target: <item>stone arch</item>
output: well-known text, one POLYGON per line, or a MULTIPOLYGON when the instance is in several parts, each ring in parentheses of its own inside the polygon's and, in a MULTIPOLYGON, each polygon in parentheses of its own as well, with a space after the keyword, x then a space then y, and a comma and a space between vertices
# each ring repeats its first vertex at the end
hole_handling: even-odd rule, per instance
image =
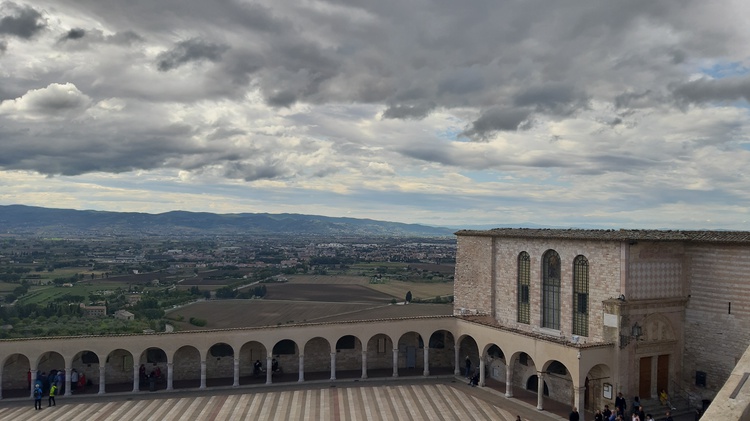
POLYGON ((234 369, 234 358, 235 352, 232 346, 224 342, 219 342, 213 344, 208 350, 206 354, 206 376, 207 386, 231 386, 233 383, 234 369))
POLYGON ((315 337, 308 340, 304 346, 304 357, 305 361, 304 366, 305 371, 304 374, 306 380, 317 380, 330 379, 331 369, 330 359, 331 351, 331 345, 327 338, 320 337, 315 337))
POLYGON ((464 335, 458 338, 458 346, 460 371, 465 377, 469 377, 472 374, 466 372, 467 366, 467 358, 470 362, 469 370, 473 372, 479 368, 479 361, 481 357, 479 347, 475 339, 469 335, 464 335))
POLYGON ((368 377, 391 377, 393 370, 393 341, 388 334, 378 333, 369 338, 367 342, 367 355, 368 377))
POLYGON ((545 392, 545 396, 549 396, 553 400, 558 402, 567 403, 573 402, 574 398, 574 381, 571 372, 565 364, 557 360, 547 360, 542 366, 542 372, 544 373, 545 389, 548 385, 552 392, 545 392))
POLYGON ((656 314, 650 314, 644 318, 642 329, 643 336, 642 340, 647 341, 671 341, 676 339, 675 331, 669 319, 663 315, 658 313, 656 314))
POLYGON ((173 389, 190 388, 198 388, 201 383, 200 379, 201 365, 201 353, 196 347, 189 345, 184 345, 175 351, 172 358, 173 366, 173 389))
POLYGON ((397 364, 399 375, 422 375, 424 366, 424 357, 423 353, 424 343, 422 337, 418 332, 410 331, 402 334, 398 341, 398 364, 397 364))
POLYGON ((491 378, 502 382, 506 381, 507 368, 507 363, 505 355, 502 349, 496 344, 492 343, 488 343, 485 347, 482 354, 485 361, 486 374, 491 378))
POLYGON ((362 358, 362 341, 354 335, 348 335, 340 336, 335 345, 336 355, 336 378, 356 378, 361 376, 362 358))
MULTIPOLYGON (((509 357, 506 356, 506 361, 511 372, 511 385, 515 385, 522 388, 526 388, 528 384, 528 379, 532 376, 537 376, 538 369, 535 362, 531 356, 527 352, 517 351, 509 357)), ((536 389, 532 391, 536 393, 536 389)))
MULTIPOLYGON (((99 379, 100 369, 99 370, 101 358, 96 352, 89 350, 82 350, 74 355, 71 360, 71 369, 76 371, 79 382, 82 378, 84 384, 88 380, 92 380, 92 383, 98 383, 99 379)), ((75 391, 83 391, 85 388, 85 384, 79 385, 71 383, 71 389, 75 391)))
POLYGON ((611 369, 605 364, 597 364, 588 371, 585 378, 585 387, 583 408, 590 411, 603 408, 605 404, 610 406, 610 408, 614 408, 614 380, 612 377, 611 369), (604 399, 604 389, 607 384, 612 397, 609 399, 604 399))
POLYGON ((2 382, 0 385, 2 394, 1 398, 18 397, 28 397, 29 395, 31 386, 30 381, 30 370, 31 366, 29 358, 26 355, 17 353, 8 355, 3 361, 2 370, 2 382))
MULTIPOLYGON (((300 350, 295 340, 287 339, 278 340, 274 345, 272 349, 273 358, 277 360, 279 366, 283 373, 297 373, 299 368, 299 358, 300 350)), ((291 376, 286 376, 288 381, 297 381, 298 377, 289 375, 291 376)), ((284 381, 284 376, 279 376, 279 381, 284 381)))
MULTIPOLYGON (((130 351, 120 348, 112 351, 107 355, 105 362, 105 385, 111 390, 114 386, 114 391, 128 391, 133 390, 133 376, 134 378, 133 368, 135 363, 133 356, 130 351)), ((92 381, 99 376, 90 379, 92 381)))
POLYGON ((149 347, 142 352, 138 358, 139 372, 139 389, 149 388, 152 381, 155 389, 166 389, 166 381, 168 357, 166 352, 162 349, 158 347, 149 347))
MULTIPOLYGON (((527 379, 525 385, 525 389, 533 393, 538 394, 538 383, 539 379, 537 374, 533 374, 527 379)), ((543 387, 543 396, 549 396, 549 390, 548 385, 545 379, 543 387)))
POLYGON ((451 374, 454 372, 455 350, 455 340, 453 335, 449 330, 440 329, 431 334, 428 342, 429 350, 429 369, 431 374, 451 374))
POLYGON ((266 366, 266 359, 268 352, 265 346, 261 342, 255 341, 250 341, 245 343, 241 346, 238 354, 240 361, 240 384, 259 383, 265 383, 265 377, 261 371, 257 373, 254 369, 254 365, 256 361, 260 363, 262 368, 266 366))

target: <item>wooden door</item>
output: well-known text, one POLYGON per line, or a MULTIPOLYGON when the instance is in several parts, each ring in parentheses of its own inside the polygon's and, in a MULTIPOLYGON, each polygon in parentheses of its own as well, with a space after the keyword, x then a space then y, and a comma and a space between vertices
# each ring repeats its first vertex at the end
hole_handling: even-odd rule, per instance
POLYGON ((669 354, 665 355, 659 355, 657 362, 657 393, 661 392, 661 390, 669 390, 669 354))
POLYGON ((642 399, 649 399, 651 396, 651 365, 652 357, 641 357, 640 360, 639 376, 638 383, 639 397, 642 399))

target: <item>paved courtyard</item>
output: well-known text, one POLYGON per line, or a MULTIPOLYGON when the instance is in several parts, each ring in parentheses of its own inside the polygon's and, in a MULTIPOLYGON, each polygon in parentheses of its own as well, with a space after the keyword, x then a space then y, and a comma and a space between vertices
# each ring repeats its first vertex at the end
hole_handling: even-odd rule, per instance
POLYGON ((126 420, 323 420, 447 420, 484 420, 515 421, 518 414, 525 420, 562 420, 559 415, 539 411, 526 403, 507 399, 492 389, 472 388, 462 382, 444 379, 424 382, 368 382, 327 385, 322 383, 268 388, 218 389, 200 391, 144 393, 136 395, 114 394, 103 396, 57 397, 57 406, 49 408, 45 397, 42 410, 34 410, 32 399, 0 401, 0 420, 80 420, 103 421, 126 420))

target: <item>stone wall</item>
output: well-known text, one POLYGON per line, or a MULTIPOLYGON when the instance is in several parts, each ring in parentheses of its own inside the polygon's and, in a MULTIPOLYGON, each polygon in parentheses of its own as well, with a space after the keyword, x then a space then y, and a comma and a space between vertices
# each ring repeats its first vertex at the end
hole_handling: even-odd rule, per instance
MULTIPOLYGON (((497 238, 495 245, 495 317, 502 325, 530 332, 539 332, 541 324, 542 296, 541 278, 542 274, 542 256, 549 249, 555 250, 561 257, 561 322, 560 331, 553 333, 566 337, 572 336, 573 286, 573 261, 579 255, 585 256, 589 263, 589 336, 583 341, 594 342, 603 340, 602 316, 603 312, 602 301, 620 295, 620 271, 621 247, 619 242, 585 241, 570 240, 497 238), (531 261, 530 272, 531 285, 530 290, 530 324, 517 323, 517 292, 518 256, 523 251, 529 253, 531 261)), ((456 289, 458 299, 458 285, 456 289)))
POLYGON ((492 237, 459 236, 457 240, 457 250, 454 289, 454 308, 456 312, 462 309, 475 310, 483 314, 492 314, 492 290, 491 286, 492 276, 492 237))
POLYGON ((683 380, 691 392, 705 399, 711 399, 728 378, 733 368, 750 344, 750 259, 750 249, 746 246, 697 244, 689 246, 686 251, 690 261, 690 286, 688 292, 689 296, 685 318, 685 351, 683 367, 683 380), (706 388, 696 386, 696 371, 706 372, 706 388))

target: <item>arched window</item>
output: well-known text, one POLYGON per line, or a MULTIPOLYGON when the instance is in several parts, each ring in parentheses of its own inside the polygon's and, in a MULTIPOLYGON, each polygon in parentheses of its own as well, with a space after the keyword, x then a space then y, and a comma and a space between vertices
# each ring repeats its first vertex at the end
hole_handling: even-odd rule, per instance
POLYGON ((560 330, 560 280, 561 266, 559 254, 553 250, 549 250, 543 255, 542 288, 542 327, 556 330, 560 330))
POLYGON ((517 322, 526 324, 530 323, 530 257, 528 253, 524 251, 519 254, 518 259, 517 292, 517 322))
POLYGON ((587 258, 579 254, 574 260, 573 275, 573 320, 572 333, 575 335, 588 336, 589 305, 588 301, 589 295, 589 266, 587 258))

